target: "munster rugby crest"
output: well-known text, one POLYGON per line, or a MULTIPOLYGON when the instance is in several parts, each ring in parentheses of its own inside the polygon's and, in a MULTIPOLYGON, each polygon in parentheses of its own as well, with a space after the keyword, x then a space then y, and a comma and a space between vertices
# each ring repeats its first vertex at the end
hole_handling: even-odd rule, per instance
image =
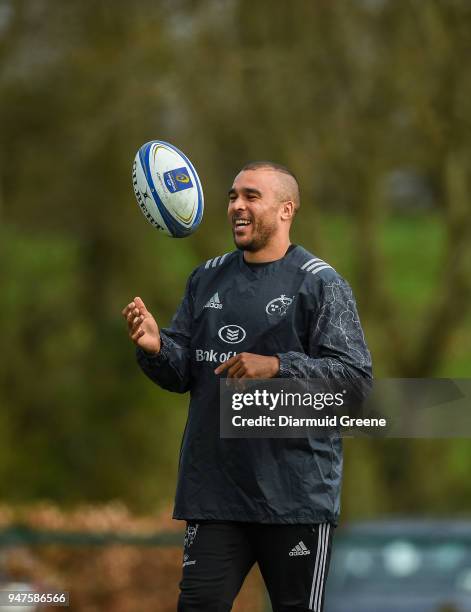
POLYGON ((266 306, 266 313, 269 315, 285 316, 288 309, 291 304, 292 304, 294 296, 291 298, 286 296, 283 294, 278 297, 268 302, 266 306))

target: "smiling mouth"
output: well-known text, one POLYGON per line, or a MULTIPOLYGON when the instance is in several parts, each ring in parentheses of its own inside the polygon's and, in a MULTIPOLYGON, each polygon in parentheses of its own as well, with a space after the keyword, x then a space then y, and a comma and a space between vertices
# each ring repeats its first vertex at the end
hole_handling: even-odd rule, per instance
POLYGON ((248 219, 237 219, 233 221, 233 227, 235 230, 242 229, 249 226, 252 222, 248 219))

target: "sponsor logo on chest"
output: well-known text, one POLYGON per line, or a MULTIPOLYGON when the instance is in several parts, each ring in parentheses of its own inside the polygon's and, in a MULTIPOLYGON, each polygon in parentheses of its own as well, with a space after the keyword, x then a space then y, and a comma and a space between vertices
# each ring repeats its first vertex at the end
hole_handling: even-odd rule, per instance
POLYGON ((218 334, 219 338, 226 343, 232 344, 236 344, 241 342, 245 339, 246 335, 246 331, 241 326, 234 324, 230 324, 224 326, 219 329, 218 334))
POLYGON ((236 351, 221 352, 210 349, 195 349, 195 360, 198 362, 223 363, 224 362, 237 354, 236 351))

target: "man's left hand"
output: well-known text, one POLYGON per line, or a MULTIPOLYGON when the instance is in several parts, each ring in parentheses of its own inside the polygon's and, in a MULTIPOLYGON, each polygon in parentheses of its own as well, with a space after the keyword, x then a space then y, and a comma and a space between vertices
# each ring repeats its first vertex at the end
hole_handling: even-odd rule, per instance
POLYGON ((217 375, 227 370, 227 378, 245 378, 266 379, 274 377, 279 373, 279 361, 278 357, 272 356, 266 356, 242 352, 227 360, 217 367, 214 372, 217 375))

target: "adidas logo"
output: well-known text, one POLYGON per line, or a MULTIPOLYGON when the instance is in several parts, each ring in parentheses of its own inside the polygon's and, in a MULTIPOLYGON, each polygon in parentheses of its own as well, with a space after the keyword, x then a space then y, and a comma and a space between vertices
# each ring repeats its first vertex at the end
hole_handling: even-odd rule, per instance
POLYGON ((289 556, 296 556, 309 555, 310 551, 301 540, 294 548, 290 551, 289 556))
POLYGON ((208 301, 205 305, 204 308, 209 308, 222 309, 223 305, 220 301, 219 296, 217 291, 208 301))

